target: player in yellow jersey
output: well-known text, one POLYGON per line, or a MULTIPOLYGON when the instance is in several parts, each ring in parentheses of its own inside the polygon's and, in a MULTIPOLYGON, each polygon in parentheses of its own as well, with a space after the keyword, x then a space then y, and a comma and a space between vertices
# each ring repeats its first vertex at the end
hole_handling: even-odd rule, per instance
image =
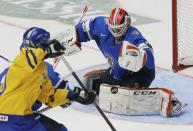
POLYGON ((42 120, 36 119, 36 115, 33 114, 32 107, 37 100, 49 106, 53 107, 70 103, 70 101, 76 101, 82 104, 90 104, 94 101, 95 97, 95 92, 85 90, 75 87, 73 91, 66 89, 54 88, 50 79, 48 76, 47 66, 45 64, 44 59, 49 58, 53 58, 63 54, 65 49, 63 47, 57 40, 50 40, 50 33, 45 30, 41 28, 36 27, 32 27, 25 32, 23 36, 23 42, 21 46, 19 55, 15 59, 12 65, 7 69, 0 75, 0 131, 68 131, 63 125, 58 123, 47 117, 42 115, 42 120))

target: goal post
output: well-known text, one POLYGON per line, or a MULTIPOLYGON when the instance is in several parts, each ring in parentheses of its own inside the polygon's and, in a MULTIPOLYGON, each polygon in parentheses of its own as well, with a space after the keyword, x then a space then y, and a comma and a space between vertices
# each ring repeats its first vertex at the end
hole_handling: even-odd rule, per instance
POLYGON ((178 71, 184 69, 188 67, 193 66, 193 0, 172 0, 172 23, 173 41, 173 63, 172 67, 174 71, 178 71))

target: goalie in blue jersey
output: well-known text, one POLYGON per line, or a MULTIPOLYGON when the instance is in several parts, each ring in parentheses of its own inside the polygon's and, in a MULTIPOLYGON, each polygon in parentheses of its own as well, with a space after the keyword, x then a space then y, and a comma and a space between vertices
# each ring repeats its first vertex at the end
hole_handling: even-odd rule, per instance
POLYGON ((149 42, 147 41, 137 28, 131 26, 131 18, 129 14, 125 10, 121 8, 114 8, 111 13, 109 17, 100 16, 93 19, 89 19, 82 22, 76 25, 72 30, 76 31, 69 31, 73 38, 75 44, 70 45, 60 34, 56 39, 63 43, 66 48, 66 52, 69 52, 69 56, 73 52, 77 52, 80 50, 80 46, 82 42, 87 42, 91 40, 94 40, 108 62, 110 67, 105 70, 99 70, 90 72, 84 76, 85 82, 88 88, 92 88, 92 84, 94 89, 96 86, 94 85, 99 85, 103 83, 114 85, 128 86, 131 87, 135 86, 136 87, 149 87, 155 76, 155 66, 154 62, 153 49, 149 42))
POLYGON ((102 53, 107 60, 109 64, 109 69, 104 69, 91 71, 84 75, 83 80, 85 86, 90 90, 98 91, 97 92, 99 95, 99 102, 102 108, 110 112, 118 113, 128 115, 131 111, 134 115, 157 114, 155 113, 161 114, 165 116, 176 116, 180 114, 182 110, 183 106, 173 95, 172 91, 162 90, 161 88, 155 89, 147 89, 151 84, 155 77, 155 65, 154 60, 153 49, 151 45, 142 34, 139 30, 131 25, 131 17, 124 9, 120 8, 114 8, 111 12, 109 17, 99 16, 93 19, 89 19, 79 23, 70 29, 66 30, 62 33, 58 34, 56 39, 63 43, 65 48, 65 55, 71 55, 76 53, 80 51, 82 42, 86 42, 94 40, 102 53), (141 91, 136 93, 136 92, 129 89, 137 89, 141 91), (117 93, 120 89, 126 89, 121 93, 117 93), (147 101, 134 101, 136 100, 140 100, 142 99, 147 101), (165 100, 162 103, 160 102, 163 98, 165 100), (138 103, 139 108, 138 106, 137 108, 135 103, 138 103), (164 105, 163 104, 164 102, 169 103, 164 105), (143 108, 147 106, 147 110, 143 108), (165 96, 161 96, 165 93, 165 96), (133 106, 131 102, 135 104, 133 106))
POLYGON ((41 114, 40 120, 38 116, 33 113, 32 107, 37 100, 42 103, 46 104, 48 106, 52 107, 69 104, 72 100, 83 104, 90 104, 94 101, 95 97, 95 92, 91 91, 87 91, 82 89, 78 87, 75 87, 74 90, 70 90, 63 87, 62 83, 54 82, 51 77, 52 75, 48 75, 49 69, 49 65, 46 66, 45 59, 49 58, 53 58, 63 54, 65 49, 56 39, 50 40, 50 33, 45 30, 41 28, 36 27, 32 27, 25 32, 23 36, 23 42, 21 46, 19 55, 15 59, 10 67, 4 70, 0 75, 0 104, 1 102, 0 111, 0 131, 67 131, 67 128, 53 120, 41 114), (55 88, 54 85, 57 86, 62 86, 55 88))

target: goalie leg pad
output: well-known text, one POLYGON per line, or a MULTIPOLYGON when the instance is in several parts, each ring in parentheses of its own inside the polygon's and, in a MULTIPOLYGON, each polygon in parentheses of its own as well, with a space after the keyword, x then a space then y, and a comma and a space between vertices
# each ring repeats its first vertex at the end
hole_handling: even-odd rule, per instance
POLYGON ((106 111, 118 114, 125 115, 154 115, 159 114, 160 108, 160 103, 159 92, 158 90, 140 89, 130 89, 123 87, 111 85, 103 84, 100 87, 99 100, 99 104, 102 109, 106 111))
POLYGON ((83 76, 83 83, 87 89, 96 91, 98 95, 99 92, 99 88, 101 83, 102 83, 100 77, 100 75, 106 71, 107 70, 94 70, 90 72, 89 72, 83 76))
POLYGON ((160 90, 161 104, 160 115, 167 117, 174 117, 180 115, 183 110, 184 107, 188 105, 187 104, 180 101, 174 96, 173 92, 172 92, 169 90, 163 88, 159 88, 162 90, 160 90))
POLYGON ((156 88, 134 89, 130 89, 123 87, 113 85, 101 84, 100 88, 99 99, 99 104, 102 109, 108 112, 125 115, 159 115, 159 114, 165 117, 168 117, 180 115, 184 106, 181 105, 183 104, 178 104, 177 106, 172 103, 173 93, 173 92, 167 89, 163 88, 156 88))

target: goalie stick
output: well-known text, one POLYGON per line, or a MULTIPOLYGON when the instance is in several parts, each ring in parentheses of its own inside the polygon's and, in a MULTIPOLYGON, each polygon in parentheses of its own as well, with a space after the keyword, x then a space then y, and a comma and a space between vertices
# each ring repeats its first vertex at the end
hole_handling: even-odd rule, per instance
MULTIPOLYGON (((86 88, 79 78, 73 70, 72 68, 67 61, 64 56, 59 57, 55 58, 52 65, 54 69, 56 68, 61 58, 63 62, 67 67, 71 73, 77 81, 82 88, 82 89, 86 90, 86 88)), ((96 108, 105 120, 110 127, 112 131, 116 131, 116 129, 114 127, 105 115, 96 102, 94 102, 94 104, 96 108)), ((78 23, 80 23, 82 20, 86 12, 87 12, 90 5, 90 1, 87 1, 87 2, 83 10, 82 15, 78 23)), ((46 107, 38 111, 38 113, 41 113, 46 111, 50 109, 51 108, 53 107, 46 107)))
MULTIPOLYGON (((82 16, 81 16, 79 21, 77 22, 80 23, 88 10, 91 2, 89 1, 91 0, 88 0, 86 3, 86 4, 82 12, 82 16)), ((52 65, 53 69, 57 69, 56 68, 60 61, 60 57, 55 57, 57 58, 54 58, 52 65)), ((42 109, 38 111, 36 112, 38 113, 42 113, 50 109, 52 107, 46 107, 42 109)), ((72 68, 71 67, 71 69, 72 69, 72 68)))
MULTIPOLYGON (((79 21, 77 22, 80 23, 88 10, 91 2, 89 1, 91 0, 88 0, 86 3, 86 4, 82 12, 82 16, 81 16, 79 21)), ((56 68, 60 61, 60 57, 57 57, 53 59, 53 61, 52 65, 53 69, 57 69, 56 68)), ((42 109, 38 111, 36 112, 38 113, 42 113, 50 109, 52 107, 46 107, 42 109)))
MULTIPOLYGON (((86 4, 82 12, 82 16, 81 16, 79 21, 77 22, 80 23, 88 10, 90 6, 90 2, 91 4, 90 0, 88 0, 86 3, 86 4)), ((60 61, 60 57, 56 57, 56 59, 55 57, 52 64, 53 68, 54 69, 55 69, 59 63, 60 61)))
MULTIPOLYGON (((82 12, 82 16, 81 16, 79 21, 77 22, 80 23, 88 10, 91 3, 91 1, 89 0, 87 0, 86 4, 82 12)), ((60 61, 60 57, 57 57, 53 59, 53 61, 52 65, 53 69, 57 69, 56 68, 60 61)), ((50 109, 50 107, 46 107, 42 109, 36 112, 41 113, 42 113, 50 109)))

